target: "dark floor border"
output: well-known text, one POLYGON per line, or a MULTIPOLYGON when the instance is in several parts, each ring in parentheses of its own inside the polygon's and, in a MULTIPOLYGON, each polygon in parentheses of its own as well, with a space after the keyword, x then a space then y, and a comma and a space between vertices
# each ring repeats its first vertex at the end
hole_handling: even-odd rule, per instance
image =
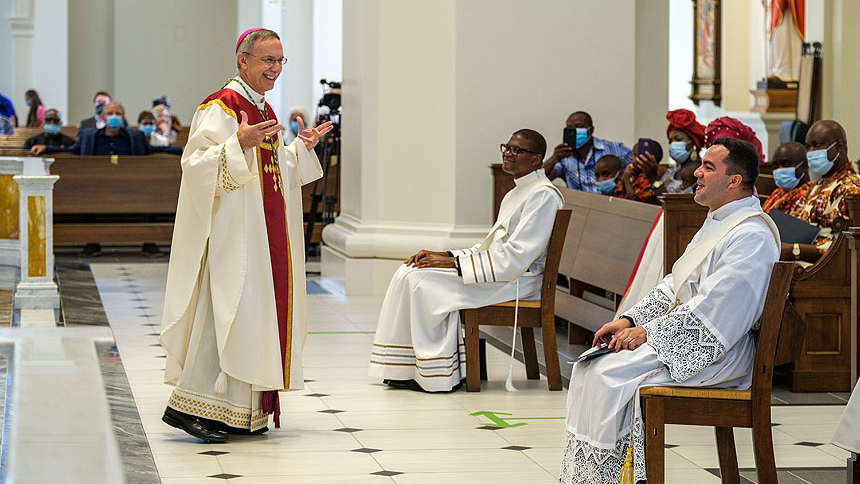
MULTIPOLYGON (((118 443, 127 484, 160 484, 160 480, 124 368, 121 357, 115 344, 98 344, 96 348, 98 355, 115 435, 118 443)), ((73 261, 56 261, 57 280, 60 292, 61 306, 61 323, 68 327, 77 326, 110 326, 89 263, 73 261)))

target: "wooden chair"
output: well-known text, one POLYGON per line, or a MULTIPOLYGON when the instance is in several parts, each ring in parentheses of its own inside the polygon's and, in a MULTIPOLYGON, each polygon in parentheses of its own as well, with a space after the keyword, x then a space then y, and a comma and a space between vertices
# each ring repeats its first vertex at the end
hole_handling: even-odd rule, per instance
MULTIPOLYGON (((562 385, 556 341, 554 308, 558 270, 568 226, 572 210, 558 210, 548 248, 541 289, 541 299, 537 301, 519 301, 518 325, 521 329, 523 352, 528 379, 539 379, 539 374, 533 328, 541 328, 549 389, 553 391, 562 390, 562 385)), ((515 300, 489 306, 462 310, 461 316, 465 324, 467 377, 467 390, 471 392, 480 391, 479 338, 479 325, 512 326, 514 318, 515 300)))
POLYGON ((737 484, 740 480, 732 427, 752 428, 754 453, 759 484, 777 484, 777 478, 771 429, 771 387, 774 366, 790 362, 799 356, 803 343, 806 324, 787 299, 794 265, 787 262, 777 262, 774 267, 758 335, 751 389, 745 390, 709 389, 678 387, 643 387, 640 391, 645 424, 646 475, 649 484, 662 484, 664 480, 664 424, 677 424, 715 427, 722 482, 737 484))

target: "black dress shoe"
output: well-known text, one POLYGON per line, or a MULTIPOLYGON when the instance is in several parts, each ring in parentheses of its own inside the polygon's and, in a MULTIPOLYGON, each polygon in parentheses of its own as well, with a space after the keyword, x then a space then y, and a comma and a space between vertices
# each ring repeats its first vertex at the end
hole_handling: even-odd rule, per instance
POLYGON ((99 256, 101 253, 101 247, 99 243, 87 243, 78 256, 86 258, 99 256))
POLYGON ((209 420, 208 423, 212 429, 229 434, 236 435, 259 435, 265 433, 269 430, 267 426, 261 428, 254 431, 251 431, 248 429, 233 427, 224 423, 219 421, 209 420))
POLYGON ((164 422, 171 426, 182 430, 191 435, 209 443, 224 443, 228 440, 226 435, 213 429, 205 422, 201 419, 175 410, 169 407, 167 407, 162 418, 164 422))
POLYGON ((164 253, 160 251, 157 245, 153 243, 143 243, 141 250, 142 255, 153 258, 163 257, 164 253))

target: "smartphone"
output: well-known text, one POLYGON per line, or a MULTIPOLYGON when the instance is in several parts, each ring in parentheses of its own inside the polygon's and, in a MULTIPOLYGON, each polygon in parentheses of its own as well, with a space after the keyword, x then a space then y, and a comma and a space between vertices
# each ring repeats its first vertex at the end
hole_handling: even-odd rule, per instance
POLYGON ((572 148, 576 148, 576 128, 566 127, 565 126, 563 134, 563 142, 572 148))
POLYGON ((637 151, 638 155, 644 155, 645 153, 649 153, 653 155, 653 140, 649 138, 639 138, 637 145, 637 151))

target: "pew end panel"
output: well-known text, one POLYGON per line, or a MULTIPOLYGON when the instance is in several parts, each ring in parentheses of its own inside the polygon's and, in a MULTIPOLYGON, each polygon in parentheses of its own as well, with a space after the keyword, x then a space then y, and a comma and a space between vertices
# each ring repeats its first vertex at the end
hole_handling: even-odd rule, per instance
POLYGON ((556 288, 555 315, 569 322, 569 342, 580 343, 574 339, 588 332, 593 332, 613 319, 618 296, 623 295, 631 273, 653 223, 660 211, 658 206, 562 188, 565 204, 564 208, 572 211, 558 273, 568 279, 568 288, 556 288), (604 297, 607 291, 614 295, 611 299, 604 297))

